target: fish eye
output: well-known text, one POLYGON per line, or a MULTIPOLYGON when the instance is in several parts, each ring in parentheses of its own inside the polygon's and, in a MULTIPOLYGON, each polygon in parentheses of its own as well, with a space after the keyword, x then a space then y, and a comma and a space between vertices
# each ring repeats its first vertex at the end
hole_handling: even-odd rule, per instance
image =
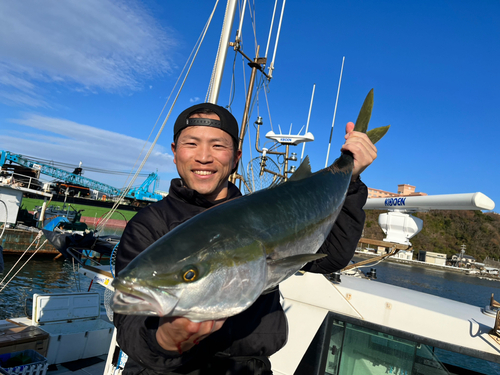
POLYGON ((185 282, 192 282, 196 280, 199 274, 197 269, 198 268, 190 266, 192 267, 188 267, 182 271, 182 277, 185 282))

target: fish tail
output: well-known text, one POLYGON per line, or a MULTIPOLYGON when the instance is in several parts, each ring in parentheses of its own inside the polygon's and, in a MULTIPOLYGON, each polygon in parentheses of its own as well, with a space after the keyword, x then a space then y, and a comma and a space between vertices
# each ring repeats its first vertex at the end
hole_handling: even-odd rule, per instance
POLYGON ((373 129, 367 132, 368 126, 370 120, 373 107, 374 95, 374 91, 372 88, 367 95, 360 110, 358 117, 356 121, 354 131, 366 133, 370 140, 374 144, 380 140, 386 134, 390 127, 390 125, 385 126, 373 129))

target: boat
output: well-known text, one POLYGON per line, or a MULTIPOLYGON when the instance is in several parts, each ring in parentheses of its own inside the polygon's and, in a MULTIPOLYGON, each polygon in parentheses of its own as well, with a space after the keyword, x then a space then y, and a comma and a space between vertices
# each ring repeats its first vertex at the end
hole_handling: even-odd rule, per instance
POLYGON ((356 277, 342 276, 340 281, 333 282, 323 275, 311 274, 294 275, 279 286, 285 299, 283 303, 289 322, 289 341, 283 349, 271 357, 273 368, 275 374, 424 374, 496 374, 500 368, 500 352, 499 319, 498 308, 490 306, 488 300, 482 308, 411 290, 356 277), (496 308, 497 314, 490 312, 496 308))
MULTIPOLYGON (((329 276, 299 272, 281 284, 282 301, 289 323, 289 338, 286 346, 270 358, 275 375, 308 374, 336 374, 340 375, 363 374, 491 374, 500 372, 500 316, 497 306, 485 300, 485 308, 477 307, 406 289, 388 285, 366 278, 344 274, 329 276)), ((83 264, 78 271, 112 292, 111 282, 113 278, 112 266, 83 264)), ((123 370, 124 357, 112 335, 103 374, 118 374, 123 370)), ((290 173, 286 170, 275 172, 285 178, 290 173)), ((258 61, 254 61, 252 73, 256 74, 258 61)), ((235 8, 236 2, 231 0, 229 7, 235 8)), ((228 39, 231 30, 232 18, 229 26, 228 39)), ((242 126, 247 125, 244 119, 242 126)))
POLYGON ((479 275, 480 273, 480 271, 476 269, 470 269, 465 272, 468 275, 479 275))
MULTIPOLYGON (((289 337, 286 346, 270 357, 274 374, 281 375, 304 374, 337 374, 341 375, 362 374, 487 374, 500 372, 500 321, 489 306, 481 308, 419 292, 380 283, 365 277, 346 271, 336 275, 321 275, 298 272, 280 285, 283 298, 283 306, 289 322, 289 337)), ((112 275, 104 270, 83 268, 82 272, 109 287, 112 275)), ((401 241, 394 240, 394 233, 389 233, 386 241, 394 248, 408 249, 411 245, 405 233, 397 233, 405 239, 401 241)), ((120 372, 124 365, 116 360, 109 359, 105 373, 120 372)), ((257 142, 257 151, 263 151, 260 160, 260 174, 266 165, 266 158, 273 153, 260 149, 257 142)), ((112 344, 108 358, 124 358, 117 345, 112 344)), ((274 172, 273 176, 286 180, 288 171, 286 167, 274 172)), ((428 202, 417 201, 417 205, 428 205, 428 202)), ((288 151, 283 155, 285 160, 289 159, 288 151)), ((248 115, 244 113, 243 128, 248 115)), ((261 121, 256 120, 257 132, 261 121)), ((456 196, 448 197, 454 203, 456 196)), ((373 268, 370 275, 377 276, 373 268)), ((441 197, 426 197, 431 200, 441 197)), ((409 228, 416 234, 415 228, 409 228)))
POLYGON ((5 178, 4 183, 0 183, 0 200, 3 204, 0 210, 0 223, 2 223, 2 235, 0 239, 4 254, 10 254, 19 255, 25 252, 32 253, 36 250, 38 254, 58 255, 59 253, 51 244, 46 242, 42 236, 38 236, 39 229, 34 226, 37 222, 32 215, 25 211, 21 210, 23 194, 37 194, 50 199, 51 194, 10 183, 8 178, 5 178), (21 213, 22 223, 18 222, 19 213, 21 213))

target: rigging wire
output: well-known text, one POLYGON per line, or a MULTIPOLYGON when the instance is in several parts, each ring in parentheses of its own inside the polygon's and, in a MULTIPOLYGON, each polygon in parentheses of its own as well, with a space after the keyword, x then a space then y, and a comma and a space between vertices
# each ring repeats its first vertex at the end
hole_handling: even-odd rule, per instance
MULTIPOLYGON (((217 2, 211 16, 205 25, 205 26, 197 40, 186 62, 177 79, 158 117, 153 128, 150 133, 141 151, 132 168, 132 171, 135 167, 143 151, 153 132, 161 118, 166 108, 169 101, 174 93, 175 89, 179 83, 193 55, 197 49, 197 46, 201 44, 202 37, 204 37, 204 30, 207 29, 209 25, 216 7, 217 7, 217 2)), ((130 172, 129 177, 130 175, 132 172, 130 172)), ((130 183, 133 184, 133 182, 130 183)))
MULTIPOLYGON (((75 259, 76 258, 72 257, 72 265, 73 275, 75 280, 75 284, 78 292, 82 292, 80 280, 78 276, 77 277, 78 270, 75 266, 75 259)), ((91 282, 91 286, 92 284, 92 283, 93 279, 91 282)))
POLYGON ((155 146, 167 122, 178 99, 198 54, 211 22, 217 6, 218 0, 202 32, 202 36, 199 44, 193 57, 185 76, 173 101, 163 123, 158 132, 148 151, 128 186, 123 192, 103 220, 101 225, 96 228, 96 233, 100 232, 104 227, 111 216, 116 210, 118 206, 130 189, 131 185, 135 182, 135 180, 149 157, 155 146))
POLYGON ((231 107, 233 103, 235 96, 236 85, 235 80, 235 72, 237 57, 237 51, 235 51, 234 56, 232 67, 230 90, 228 102, 227 107, 230 112, 232 112, 231 107))
POLYGON ((7 286, 16 276, 33 257, 45 244, 47 241, 47 239, 43 242, 41 246, 37 247, 33 253, 28 259, 17 271, 5 284, 4 282, 8 276, 14 269, 24 256, 29 250, 34 243, 40 239, 43 233, 44 232, 40 231, 39 232, 33 241, 29 246, 23 253, 16 263, 12 267, 9 271, 0 282, 0 286, 1 286, 0 292, 2 292, 7 286))
POLYGON ((250 16, 252 20, 252 27, 254 38, 254 53, 256 56, 257 52, 257 48, 258 44, 256 30, 256 24, 255 5, 255 1, 254 3, 253 12, 250 3, 248 4, 250 16))
MULTIPOLYGON (((60 167, 72 169, 75 169, 79 167, 79 165, 69 163, 59 162, 47 159, 26 155, 22 155, 23 157, 46 164, 52 167, 60 167)), ((93 167, 83 167, 84 171, 94 172, 98 173, 102 173, 118 175, 127 175, 131 172, 120 171, 116 170, 111 170, 93 167)), ((148 176, 148 173, 145 172, 139 175, 142 176, 148 176)))
MULTIPOLYGON (((269 91, 268 90, 264 90, 266 100, 266 104, 269 118, 271 129, 273 131, 274 131, 272 121, 271 113, 269 105, 269 99, 267 95, 267 94, 269 91)), ((269 82, 266 82, 265 86, 268 88, 269 84, 269 82)))

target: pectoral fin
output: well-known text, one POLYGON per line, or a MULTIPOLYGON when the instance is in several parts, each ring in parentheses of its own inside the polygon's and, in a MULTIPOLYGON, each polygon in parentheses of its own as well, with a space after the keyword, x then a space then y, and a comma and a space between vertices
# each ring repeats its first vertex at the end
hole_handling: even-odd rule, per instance
POLYGON ((268 272, 268 279, 264 293, 272 289, 282 281, 289 277, 299 270, 307 263, 327 256, 327 254, 319 254, 301 254, 293 256, 275 260, 267 260, 268 272))

